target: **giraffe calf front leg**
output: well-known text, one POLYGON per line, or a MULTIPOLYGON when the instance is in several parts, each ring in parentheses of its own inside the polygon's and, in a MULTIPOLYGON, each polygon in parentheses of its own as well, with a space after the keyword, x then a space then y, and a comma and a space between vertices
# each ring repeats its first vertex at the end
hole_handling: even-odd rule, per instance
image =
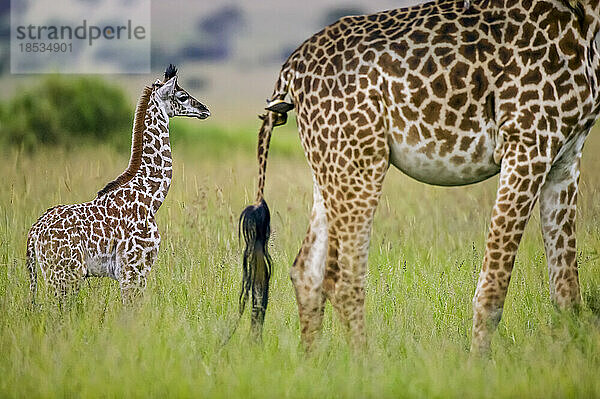
POLYGON ((146 277, 157 255, 157 250, 145 251, 140 251, 129 253, 119 257, 118 261, 120 264, 119 282, 123 304, 130 304, 136 301, 143 293, 146 287, 147 281, 146 277))
POLYGON ((543 187, 540 196, 540 214, 541 224, 549 273, 550 293, 552 299, 559 308, 566 308, 579 303, 581 299, 578 276, 578 269, 576 255, 576 237, 575 233, 576 211, 579 171, 579 156, 567 164, 563 162, 553 166, 543 187))

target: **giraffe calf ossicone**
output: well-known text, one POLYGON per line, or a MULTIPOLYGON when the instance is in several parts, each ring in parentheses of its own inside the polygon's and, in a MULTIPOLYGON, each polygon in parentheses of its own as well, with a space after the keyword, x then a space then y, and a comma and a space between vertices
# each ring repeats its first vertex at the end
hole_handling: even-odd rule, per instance
POLYGON ((158 80, 151 86, 144 89, 136 108, 133 128, 131 156, 128 167, 123 173, 99 191, 95 199, 86 203, 70 205, 60 205, 49 209, 38 219, 29 231, 27 242, 27 266, 31 277, 30 288, 33 302, 35 298, 37 283, 36 262, 40 267, 44 278, 57 297, 62 300, 68 292, 76 292, 84 278, 95 276, 111 277, 119 282, 123 302, 127 302, 145 288, 147 275, 157 256, 160 240, 155 215, 165 198, 170 187, 172 175, 172 162, 169 132, 169 118, 176 116, 207 118, 210 114, 208 109, 178 85, 175 66, 171 65, 167 68, 163 82, 158 80))

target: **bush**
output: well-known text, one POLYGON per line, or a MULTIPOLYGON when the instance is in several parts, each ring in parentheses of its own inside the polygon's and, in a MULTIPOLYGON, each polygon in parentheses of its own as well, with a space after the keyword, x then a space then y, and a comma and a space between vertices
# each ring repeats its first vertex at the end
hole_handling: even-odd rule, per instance
POLYGON ((83 77, 74 79, 68 79, 58 76, 50 76, 36 86, 22 92, 0 106, 0 139, 9 145, 22 146, 29 151, 41 145, 71 145, 89 141, 101 141, 121 145, 130 140, 130 135, 126 133, 131 130, 134 111, 122 90, 100 79, 83 77))

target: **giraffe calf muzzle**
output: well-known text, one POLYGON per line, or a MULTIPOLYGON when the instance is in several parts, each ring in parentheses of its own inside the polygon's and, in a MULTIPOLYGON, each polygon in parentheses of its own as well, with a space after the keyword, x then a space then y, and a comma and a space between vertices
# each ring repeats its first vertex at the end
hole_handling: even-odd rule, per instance
POLYGON ((196 117, 201 120, 206 119, 211 115, 210 111, 206 110, 206 111, 199 113, 196 117))

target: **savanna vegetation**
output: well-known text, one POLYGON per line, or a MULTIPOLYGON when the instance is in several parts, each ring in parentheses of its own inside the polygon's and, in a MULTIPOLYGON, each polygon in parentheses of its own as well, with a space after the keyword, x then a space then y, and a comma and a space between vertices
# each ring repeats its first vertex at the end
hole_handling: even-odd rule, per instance
MULTIPOLYGON (((537 213, 529 224, 520 249, 502 321, 493 341, 491 359, 469 357, 471 303, 482 258, 482 252, 497 179, 464 188, 427 187, 391 169, 375 222, 370 255, 367 294, 368 351, 354 355, 346 344, 344 331, 328 306, 323 334, 314 353, 306 355, 299 344, 299 328, 294 293, 287 273, 306 231, 312 198, 311 179, 292 121, 275 131, 268 172, 266 193, 272 213, 273 233, 271 243, 274 266, 271 295, 262 345, 251 344, 248 316, 226 347, 220 347, 235 321, 241 273, 237 223, 240 210, 254 199, 256 180, 255 146, 258 123, 227 131, 209 122, 176 120, 172 125, 175 176, 170 194, 157 216, 163 242, 144 297, 132 309, 121 306, 117 283, 108 279, 89 279, 69 307, 58 311, 41 285, 37 308, 30 309, 24 251, 27 231, 39 215, 51 205, 86 201, 126 167, 129 155, 125 147, 85 142, 74 146, 36 145, 36 151, 28 152, 21 146, 5 146, 0 153, 0 313, 0 397, 22 397, 332 397, 595 397, 600 395, 600 201, 600 130, 592 132, 584 153, 578 215, 578 255, 584 303, 578 314, 557 312, 549 300, 546 268, 537 213)), ((128 141, 130 126, 118 132, 128 141)))

